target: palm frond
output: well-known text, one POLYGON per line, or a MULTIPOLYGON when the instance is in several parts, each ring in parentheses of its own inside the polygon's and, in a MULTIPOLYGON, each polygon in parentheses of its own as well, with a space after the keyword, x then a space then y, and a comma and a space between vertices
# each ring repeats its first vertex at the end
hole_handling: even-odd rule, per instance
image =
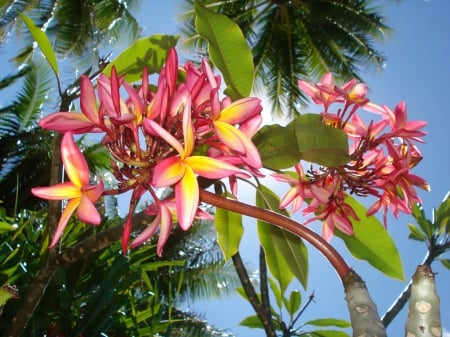
MULTIPOLYGON (((317 81, 327 72, 332 72, 338 80, 346 80, 352 77, 358 78, 371 67, 381 68, 384 57, 375 46, 375 42, 384 40, 391 29, 382 23, 383 19, 377 8, 371 6, 372 2, 368 0, 303 0, 281 1, 255 0, 235 0, 231 1, 203 0, 203 4, 216 12, 227 15, 239 25, 252 49, 256 73, 255 89, 260 92, 267 93, 272 106, 273 114, 287 117, 300 112, 307 102, 298 88, 297 81, 301 79, 311 81, 317 81)), ((205 50, 205 42, 200 40, 196 34, 193 18, 193 0, 185 0, 185 13, 181 17, 185 24, 181 29, 186 38, 188 48, 197 48, 201 54, 205 50)))

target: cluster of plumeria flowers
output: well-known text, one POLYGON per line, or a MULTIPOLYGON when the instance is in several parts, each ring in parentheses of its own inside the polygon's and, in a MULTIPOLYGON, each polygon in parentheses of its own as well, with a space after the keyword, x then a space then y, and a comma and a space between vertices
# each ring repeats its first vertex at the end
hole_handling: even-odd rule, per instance
MULTIPOLYGON (((214 74, 206 60, 197 68, 191 61, 179 68, 176 51, 171 49, 157 82, 156 91, 151 90, 147 72, 144 68, 140 86, 136 87, 128 83, 112 69, 111 76, 99 75, 96 89, 88 77, 81 77, 80 112, 58 112, 47 116, 39 124, 43 128, 64 133, 61 145, 61 156, 68 181, 54 186, 32 188, 34 196, 52 200, 68 200, 50 244, 53 248, 59 240, 70 218, 75 211, 81 221, 97 225, 101 223, 101 216, 94 204, 104 195, 120 194, 131 190, 130 208, 124 227, 121 249, 128 251, 132 225, 132 217, 138 200, 148 191, 153 202, 144 210, 153 217, 152 222, 131 241, 131 248, 141 245, 159 231, 157 252, 160 256, 175 222, 184 230, 189 229, 195 219, 211 219, 211 215, 200 208, 198 177, 215 180, 228 178, 232 194, 237 195, 237 178, 264 177, 260 170, 263 166, 259 153, 251 139, 262 123, 260 98, 250 97, 233 101, 228 97, 220 98, 221 77, 214 74), (102 143, 112 155, 111 169, 118 186, 112 190, 105 190, 103 181, 91 185, 88 164, 74 140, 74 134, 103 133, 102 143), (170 188, 174 191, 169 198, 159 198, 158 190, 170 188)), ((282 173, 272 174, 276 179, 290 184, 291 188, 281 201, 280 209, 292 205, 292 212, 298 211, 306 200, 308 204, 303 210, 304 215, 315 214, 305 224, 315 220, 323 221, 323 236, 329 240, 335 227, 348 234, 352 234, 351 218, 357 219, 355 212, 344 200, 348 192, 361 196, 372 195, 378 199, 367 213, 372 214, 382 208, 386 215, 389 205, 397 217, 399 211, 409 212, 413 203, 419 201, 413 186, 429 188, 424 180, 409 172, 420 161, 421 155, 414 143, 422 139, 424 122, 406 122, 406 107, 402 102, 392 111, 385 106, 377 106, 367 100, 365 85, 351 81, 340 87, 334 86, 332 77, 329 73, 316 86, 299 80, 300 88, 316 102, 324 105, 323 122, 345 130, 352 142, 350 150, 351 161, 342 167, 310 169, 305 172, 300 163, 296 165, 297 177, 282 173), (366 125, 355 112, 360 108, 380 114, 381 121, 366 125), (335 114, 328 109, 334 103, 344 104, 344 108, 335 114)))
POLYGON ((380 106, 372 102, 366 97, 367 91, 366 85, 352 80, 339 87, 335 84, 331 73, 327 73, 317 85, 299 80, 299 88, 316 103, 323 106, 322 118, 324 123, 342 129, 348 136, 350 142, 349 146, 350 161, 343 166, 311 168, 306 171, 300 163, 295 166, 297 177, 288 174, 278 173, 273 174, 276 180, 288 183, 292 186, 281 200, 280 208, 292 207, 292 212, 298 211, 306 200, 309 204, 301 210, 304 215, 314 214, 304 224, 317 220, 322 220, 322 236, 329 241, 336 227, 345 234, 352 235, 353 231, 351 218, 359 220, 354 210, 345 200, 349 193, 359 196, 373 196, 376 200, 366 213, 368 217, 382 209, 385 226, 389 207, 397 219, 400 212, 410 214, 414 204, 422 202, 416 192, 415 186, 429 191, 429 185, 424 179, 410 172, 423 158, 415 143, 423 141, 421 137, 427 134, 421 129, 427 124, 423 121, 408 121, 405 102, 400 102, 393 111, 385 105, 380 106), (367 125, 362 118, 360 109, 379 115, 381 119, 375 123, 372 119, 367 125), (335 112, 329 109, 336 104, 340 106, 335 112))
POLYGON ((231 189, 236 192, 237 177, 250 177, 250 173, 257 174, 262 165, 259 152, 251 140, 262 122, 261 114, 262 108, 260 99, 251 97, 232 101, 227 97, 220 100, 219 93, 222 77, 215 76, 207 62, 203 60, 201 68, 197 68, 190 62, 179 69, 177 52, 171 48, 165 64, 159 75, 156 93, 150 90, 147 71, 143 71, 141 86, 137 88, 126 82, 123 77, 118 77, 114 67, 110 77, 102 74, 98 78, 96 91, 88 76, 81 77, 80 109, 82 113, 58 112, 45 117, 40 123, 40 127, 64 133, 61 145, 61 154, 65 171, 70 181, 53 186, 32 188, 32 193, 38 197, 54 200, 70 200, 64 210, 50 245, 51 248, 58 242, 75 208, 81 221, 100 225, 101 217, 94 205, 102 195, 123 193, 132 190, 129 213, 125 223, 122 240, 123 252, 127 251, 131 233, 133 213, 137 202, 146 192, 150 193, 153 202, 145 211, 154 216, 154 221, 131 242, 131 248, 141 245, 159 230, 157 251, 160 256, 171 231, 173 222, 177 221, 182 229, 187 230, 196 218, 212 218, 199 207, 199 187, 197 176, 215 180, 229 178, 231 189), (89 184, 89 171, 85 158, 74 142, 73 134, 104 133, 102 144, 107 147, 113 159, 111 166, 113 174, 119 183, 117 189, 106 191, 102 182, 94 185, 89 184), (159 188, 170 188, 174 191, 172 199, 160 199, 157 192, 159 188), (121 88, 128 94, 126 99, 121 98, 121 88), (185 79, 181 82, 178 75, 181 70, 185 79))

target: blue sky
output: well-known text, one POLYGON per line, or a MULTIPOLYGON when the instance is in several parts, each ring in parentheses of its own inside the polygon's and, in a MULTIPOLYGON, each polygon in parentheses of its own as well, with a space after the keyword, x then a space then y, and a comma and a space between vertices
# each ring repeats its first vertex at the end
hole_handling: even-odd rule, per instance
MULTIPOLYGON (((425 120, 429 123, 426 128, 429 134, 425 139, 426 143, 421 148, 424 158, 419 166, 415 169, 415 173, 427 179, 431 186, 431 192, 420 192, 425 210, 430 217, 432 207, 437 207, 450 188, 448 137, 450 120, 450 109, 446 100, 450 95, 450 2, 443 0, 406 0, 398 2, 385 0, 379 1, 386 18, 386 24, 394 29, 388 40, 379 47, 388 58, 383 72, 361 74, 370 90, 369 96, 374 102, 386 104, 392 108, 400 101, 406 101, 409 118, 413 120, 425 120)), ((313 290, 317 298, 304 315, 302 321, 323 317, 349 318, 342 288, 338 279, 325 260, 310 249, 311 263, 309 289, 303 293, 304 302, 313 290)), ((201 303, 188 303, 187 308, 202 315, 209 323, 235 332, 240 336, 263 336, 263 331, 239 327, 240 320, 253 313, 249 304, 237 296, 201 303)), ((366 263, 358 261, 345 254, 347 260, 364 279, 381 315, 392 303, 407 283, 391 279, 368 267, 366 263)), ((177 5, 179 1, 150 2, 143 2, 140 22, 146 27, 145 34, 158 33, 176 33, 176 28, 173 20, 178 12, 177 5)), ((421 243, 408 240, 407 222, 413 221, 411 217, 403 216, 397 221, 390 219, 388 228, 397 244, 403 258, 405 277, 409 278, 426 253, 426 247, 421 243)), ((436 274, 437 287, 441 300, 441 316, 445 329, 450 330, 450 292, 448 286, 450 282, 450 272, 441 267, 439 263, 435 263, 433 267, 436 274)), ((254 271, 257 267, 258 245, 254 223, 250 219, 246 223, 246 235, 241 246, 244 259, 254 271)), ((404 335, 405 309, 401 314, 393 321, 387 331, 389 335, 404 335)), ((331 241, 341 251, 345 252, 338 238, 331 241)))

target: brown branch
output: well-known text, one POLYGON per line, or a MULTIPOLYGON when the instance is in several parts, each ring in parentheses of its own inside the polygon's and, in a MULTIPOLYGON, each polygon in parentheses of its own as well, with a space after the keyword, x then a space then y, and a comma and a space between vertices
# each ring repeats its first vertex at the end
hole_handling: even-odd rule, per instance
POLYGON ((204 202, 214 206, 252 217, 272 224, 288 231, 306 240, 325 256, 325 258, 329 261, 336 271, 342 282, 351 270, 345 261, 337 251, 326 241, 319 235, 307 227, 283 215, 240 202, 235 200, 229 199, 223 197, 201 189, 200 192, 200 199, 204 202))
POLYGON ((255 312, 262 323, 267 337, 276 337, 275 331, 271 322, 270 316, 265 309, 259 300, 257 295, 254 289, 241 258, 239 252, 232 256, 232 260, 248 300, 252 306, 255 312))
POLYGON ((265 252, 262 246, 260 246, 259 260, 260 276, 260 283, 261 303, 263 308, 268 318, 270 326, 273 328, 273 324, 271 312, 271 308, 269 295, 268 282, 267 267, 265 255, 265 252))

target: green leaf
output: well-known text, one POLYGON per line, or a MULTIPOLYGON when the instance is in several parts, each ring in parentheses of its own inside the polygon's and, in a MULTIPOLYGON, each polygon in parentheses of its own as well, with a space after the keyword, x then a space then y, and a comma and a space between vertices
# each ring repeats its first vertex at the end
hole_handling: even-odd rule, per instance
POLYGON ((130 47, 128 47, 123 51, 113 60, 109 64, 102 72, 110 77, 112 68, 114 66, 119 76, 124 75, 127 82, 132 83, 140 80, 142 75, 142 70, 146 67, 149 74, 156 73, 160 71, 166 60, 167 55, 170 49, 175 47, 179 37, 168 35, 153 35, 136 40, 130 47))
POLYGON ((290 294, 289 300, 285 302, 285 306, 287 311, 291 317, 299 310, 301 303, 301 292, 297 290, 293 290, 290 294))
POLYGON ((450 222, 450 191, 444 198, 444 199, 436 210, 434 219, 436 227, 437 225, 439 229, 439 234, 443 234, 445 232, 446 226, 448 229, 448 225, 450 222))
POLYGON ((262 323, 259 318, 255 315, 253 315, 245 318, 239 323, 242 327, 243 326, 250 328, 258 328, 263 329, 264 327, 262 323))
POLYGON ((218 243, 224 255, 226 261, 230 259, 234 255, 238 252, 239 248, 240 241, 242 237, 244 231, 242 223, 242 214, 236 213, 226 210, 220 208, 216 208, 215 219, 215 223, 217 231, 218 243))
POLYGON ((410 233, 408 237, 410 239, 418 241, 426 241, 427 239, 423 232, 418 228, 412 224, 408 224, 408 227, 410 231, 410 233))
POLYGON ((316 330, 304 334, 300 334, 299 336, 316 337, 348 337, 350 336, 346 333, 342 331, 334 330, 316 330))
POLYGON ((50 66, 57 76, 58 74, 58 67, 56 58, 53 49, 49 40, 47 36, 41 29, 37 27, 31 19, 25 15, 19 12, 20 17, 22 18, 34 39, 41 50, 50 66))
POLYGON ((444 267, 450 270, 450 259, 440 259, 441 262, 444 267))
POLYGON ((281 290, 279 286, 277 285, 276 281, 272 278, 268 278, 268 280, 270 287, 272 291, 272 294, 276 301, 278 308, 280 308, 282 307, 283 299, 284 298, 281 292, 281 290))
POLYGON ((6 222, 2 221, 0 221, 0 233, 6 232, 8 231, 12 231, 16 229, 17 228, 13 226, 6 222))
MULTIPOLYGON (((274 225, 258 220, 258 232, 261 244, 265 250, 267 263, 270 271, 275 278, 279 281, 282 295, 292 279, 293 274, 305 288, 307 287, 308 273, 308 256, 306 247, 301 239, 295 235, 274 225)), ((256 205, 262 208, 271 210, 282 214, 287 215, 286 211, 281 212, 278 208, 280 200, 276 194, 262 184, 257 192, 256 199, 256 205)))
POLYGON ((295 136, 294 123, 290 123, 286 126, 282 126, 277 124, 264 126, 258 131, 252 139, 260 154, 264 167, 275 170, 293 167, 301 158, 297 143, 295 136))
POLYGON ((375 268, 385 274, 389 276, 400 280, 404 280, 404 273, 400 255, 393 240, 385 228, 375 216, 366 216, 366 208, 353 198, 349 196, 344 200, 353 208, 360 220, 359 221, 353 220, 352 223, 354 231, 354 236, 346 235, 335 228, 335 234, 343 240, 347 248, 353 256, 359 259, 365 260, 375 268))
POLYGON ((308 321, 303 324, 308 325, 319 326, 321 327, 334 326, 342 328, 346 328, 351 327, 351 323, 347 321, 339 319, 331 318, 324 318, 322 319, 317 319, 308 321))
POLYGON ((298 149, 303 160, 304 160, 328 167, 340 166, 346 164, 350 158, 348 152, 348 138, 346 134, 343 130, 322 123, 322 117, 318 114, 305 114, 297 117, 293 122, 295 126, 295 134, 298 145, 298 149))
POLYGON ((232 98, 236 99, 249 96, 252 89, 254 77, 254 68, 251 50, 247 44, 243 34, 238 25, 226 16, 215 13, 202 5, 196 0, 195 5, 196 18, 195 21, 195 26, 199 35, 207 40, 209 53, 212 61, 221 72, 227 85, 225 92, 232 98))
POLYGON ((420 205, 416 203, 413 208, 412 213, 412 214, 416 220, 417 223, 424 234, 425 234, 426 238, 430 238, 433 234, 433 226, 430 220, 427 219, 424 211, 421 205, 420 205))

